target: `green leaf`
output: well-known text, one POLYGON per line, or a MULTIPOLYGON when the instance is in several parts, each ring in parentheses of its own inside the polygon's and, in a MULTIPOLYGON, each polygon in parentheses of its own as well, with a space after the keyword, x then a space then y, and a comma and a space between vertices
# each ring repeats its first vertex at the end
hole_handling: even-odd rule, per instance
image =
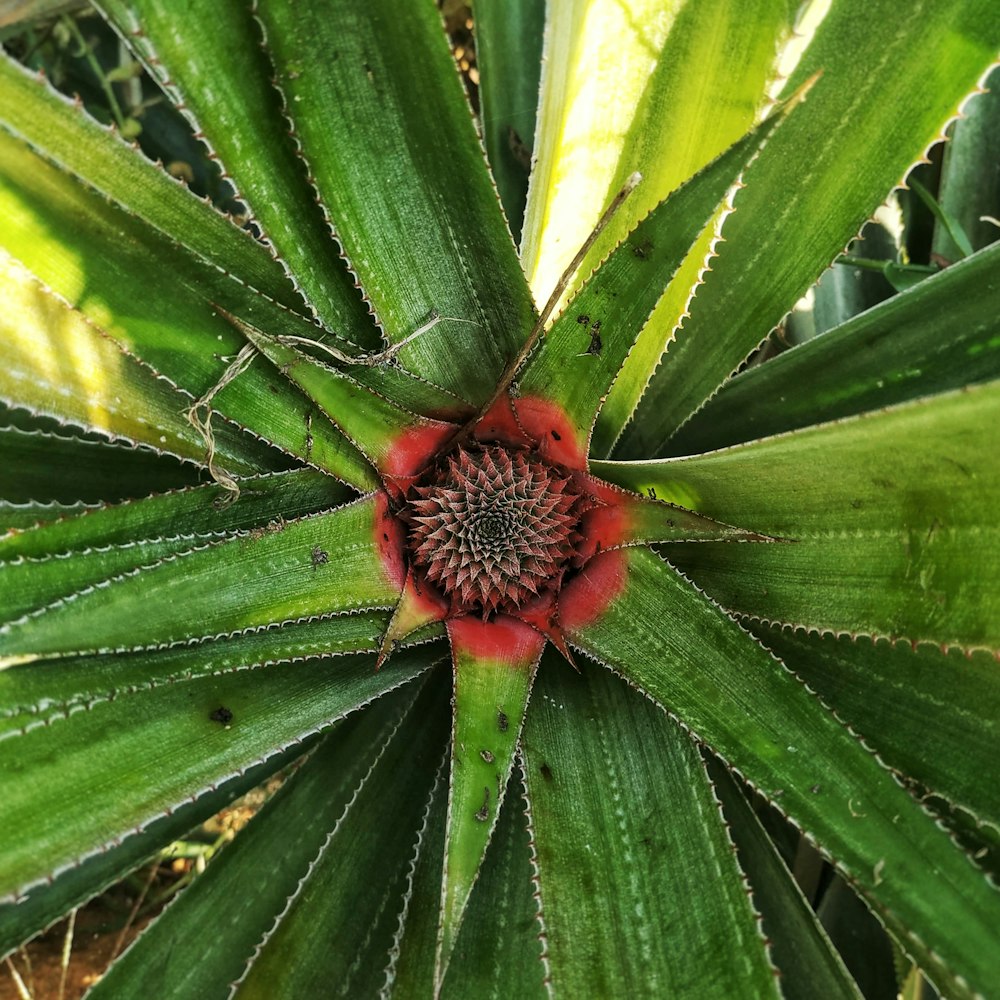
MULTIPOLYGON (((960 231, 968 235, 974 249, 979 249, 995 241, 1000 235, 1000 228, 990 219, 1000 205, 1000 180, 994 167, 1000 158, 1000 72, 995 67, 987 80, 983 90, 963 106, 963 117, 954 123, 952 135, 944 151, 939 189, 939 205, 960 231)), ((955 261, 958 257, 958 248, 944 226, 936 226, 931 250, 946 261, 955 261)))
POLYGON ((59 521, 0 537, 0 559, 41 556, 99 546, 119 545, 138 540, 159 537, 163 532, 220 533, 266 525, 280 517, 291 519, 325 509, 348 498, 349 491, 331 478, 313 470, 302 469, 249 478, 242 482, 239 500, 231 503, 226 491, 213 483, 88 511, 79 516, 63 515, 59 521))
POLYGON ((843 957, 850 972, 866 998, 883 998, 887 1000, 899 1000, 901 985, 897 971, 897 962, 908 964, 904 956, 887 936, 877 917, 867 910, 864 903, 843 879, 836 876, 823 894, 818 907, 818 915, 830 939, 843 957))
POLYGON ((973 249, 968 237, 958 222, 951 215, 915 177, 909 177, 906 185, 918 196, 935 218, 937 226, 942 228, 954 245, 957 251, 956 259, 961 259, 972 254, 973 249))
POLYGON ((1000 320, 992 306, 1000 289, 1000 248, 997 244, 945 270, 825 334, 735 376, 677 434, 670 444, 675 454, 691 454, 870 410, 1000 376, 1000 320))
POLYGON ((353 797, 399 727, 403 714, 412 708, 415 692, 410 684, 401 692, 382 698, 368 711, 337 724, 300 768, 283 785, 233 842, 143 934, 142 946, 132 949, 116 962, 92 991, 93 1000, 156 995, 203 1000, 229 997, 231 983, 243 974, 257 945, 271 929, 351 802, 353 797), (197 962, 172 961, 176 954, 201 953, 206 927, 214 924, 212 948, 197 962), (225 903, 227 920, 217 921, 218 907, 225 903), (268 872, 265 881, 258 878, 262 871, 268 872))
MULTIPOLYGON (((280 629, 269 628, 158 650, 99 656, 80 656, 10 667, 0 672, 0 737, 50 725, 96 704, 141 690, 210 675, 310 658, 331 659, 350 653, 376 650, 386 619, 385 612, 370 612, 285 623, 280 629)), ((403 646, 417 645, 445 634, 441 627, 416 632, 403 646)))
POLYGON ((136 148, 85 114, 79 101, 73 102, 57 92, 43 75, 36 75, 0 52, 0 127, 23 139, 43 156, 120 206, 212 264, 289 307, 301 309, 301 302, 282 270, 262 243, 206 202, 188 192, 183 184, 145 158, 136 148))
MULTIPOLYGON (((602 0, 592 3, 561 3, 550 10, 542 106, 541 140, 531 186, 528 233, 523 251, 536 295, 542 299, 594 225, 601 207, 635 170, 645 179, 578 268, 576 283, 582 282, 639 220, 672 191, 744 135, 760 118, 785 45, 792 40, 789 5, 781 0, 755 0, 735 7, 723 0, 695 4, 602 0)), ((691 249, 625 362, 622 376, 613 385, 594 432, 594 454, 605 456, 631 415, 677 323, 685 312, 691 291, 708 256, 722 214, 718 214, 691 249)))
POLYGON ((89 651, 107 651, 152 647, 280 623, 309 616, 394 606, 402 586, 393 582, 394 569, 380 558, 381 525, 374 498, 368 497, 336 510, 274 525, 274 529, 198 547, 70 596, 31 615, 0 626, 0 654, 10 657, 89 651))
MULTIPOLYGON (((0 136, 0 211, 5 217, 0 244, 53 292, 78 309, 86 319, 194 400, 215 386, 245 342, 219 312, 220 308, 264 327, 317 332, 316 327, 182 250, 135 217, 131 217, 44 162, 18 140, 0 136)), ((282 449, 361 488, 374 486, 366 461, 324 420, 312 427, 312 405, 268 366, 257 362, 212 400, 213 409, 239 425, 249 426, 282 449)))
POLYGON ((225 495, 225 491, 213 485, 138 500, 0 539, 0 588, 0 604, 8 621, 66 596, 142 566, 152 565, 168 556, 224 538, 227 532, 277 526, 281 519, 328 508, 333 501, 345 499, 346 489, 329 478, 308 469, 254 480, 246 502, 230 503, 221 509, 213 504, 225 495))
MULTIPOLYGON (((234 801, 292 762, 311 747, 316 737, 307 737, 303 741, 232 778, 218 785, 217 789, 181 804, 170 813, 155 820, 139 832, 129 835, 117 846, 113 846, 64 871, 50 883, 46 881, 29 890, 15 902, 0 904, 0 957, 7 954, 66 914, 124 878, 132 871, 157 855, 198 825, 210 819, 234 801)), ((178 968, 198 969, 199 965, 177 963, 178 968)))
MULTIPOLYGON (((943 992, 959 998, 990 989, 1000 973, 996 949, 991 944, 1000 915, 1000 893, 970 862, 926 811, 897 783, 893 775, 782 664, 664 562, 645 549, 627 549, 626 576, 605 615, 594 623, 566 629, 572 643, 615 669, 683 721, 693 734, 796 822, 805 835, 833 859, 905 949, 943 992)), ((581 583, 589 591, 600 585, 596 567, 581 583)))
POLYGON ((501 616, 487 623, 469 616, 447 622, 454 666, 454 707, 450 787, 436 981, 440 984, 449 965, 467 904, 501 809, 537 666, 545 645, 545 637, 521 621, 501 616))
POLYGON ((13 620, 86 588, 91 588, 105 580, 160 561, 167 557, 197 546, 204 546, 214 540, 211 536, 184 534, 167 537, 146 539, 93 549, 87 548, 71 554, 21 558, 0 563, 0 606, 5 620, 13 620))
POLYGON ((209 0, 187 0, 183 18, 170 0, 102 0, 97 4, 174 103, 180 106, 199 137, 223 166, 223 170, 283 263, 288 274, 325 327, 354 343, 369 346, 376 342, 371 320, 340 257, 318 208, 280 111, 280 99, 271 85, 272 71, 261 48, 260 32, 246 3, 220 5, 209 0))
POLYGON ((444 324, 410 344, 401 355, 407 367, 476 404, 483 402, 533 324, 531 298, 502 217, 438 13, 430 0, 399 4, 391 0, 374 0, 361 6, 350 0, 338 0, 319 9, 308 5, 264 4, 258 9, 289 116, 313 183, 344 250, 392 344, 420 328, 432 312, 477 324, 471 333, 444 324))
POLYGON ((395 658, 391 668, 375 674, 370 655, 345 658, 334 665, 314 659, 255 669, 238 669, 125 693, 55 722, 0 740, 0 769, 4 790, 4 824, 0 837, 0 895, 5 899, 107 848, 127 833, 142 828, 191 797, 205 793, 243 768, 251 767, 424 671, 428 657, 404 654, 395 658), (213 718, 222 706, 232 714, 228 725, 213 718))
POLYGON ((476 59, 479 75, 480 120, 493 177, 515 242, 520 242, 535 133, 535 115, 538 101, 545 13, 545 0, 474 0, 476 59))
POLYGON ((844 0, 831 6, 787 85, 788 92, 821 69, 822 75, 806 100, 747 171, 721 244, 680 328, 642 401, 637 417, 626 430, 618 453, 629 456, 657 454, 670 437, 755 348, 858 231, 862 223, 932 141, 995 57, 1000 44, 1000 19, 991 0, 963 0, 951 4, 917 3, 903 9, 893 0, 844 0))
POLYGON ((656 204, 740 138, 752 126, 764 100, 764 89, 774 72, 778 42, 789 32, 787 4, 779 0, 755 0, 736 9, 724 0, 693 4, 663 3, 658 0, 573 0, 549 6, 535 167, 532 173, 523 247, 523 259, 537 300, 544 301, 596 222, 602 207, 634 171, 643 174, 644 183, 591 251, 577 273, 582 281, 656 204))
POLYGON ((757 618, 837 631, 857 632, 968 647, 1000 648, 1000 533, 994 512, 1000 481, 994 429, 1000 425, 1000 383, 994 382, 696 457, 647 463, 593 463, 594 474, 642 492, 651 485, 662 498, 677 500, 709 516, 794 540, 794 544, 725 546, 679 544, 670 548, 670 559, 727 607, 757 618))
POLYGON ((423 845, 437 764, 441 759, 445 730, 441 688, 432 685, 412 708, 357 787, 341 818, 335 823, 275 927, 262 939, 247 971, 232 995, 245 1000, 257 997, 276 1000, 322 995, 334 984, 347 995, 371 996, 384 986, 396 929, 410 897, 413 869, 423 845), (331 948, 330 928, 337 928, 336 944, 331 948))
MULTIPOLYGON (((0 291, 5 305, 0 317, 0 338, 4 351, 4 364, 0 372, 0 398, 13 407, 133 444, 140 443, 184 459, 204 463, 205 443, 182 414, 191 400, 127 353, 0 250, 0 291)), ((274 468, 281 458, 248 435, 220 422, 216 439, 217 452, 234 472, 245 473, 259 468, 274 468)))
POLYGON ((11 502, 44 501, 68 502, 74 499, 89 502, 102 500, 110 502, 196 483, 201 477, 197 466, 158 453, 149 448, 139 448, 36 431, 32 432, 8 427, 0 429, 0 496, 11 502))
POLYGON ((782 540, 718 522, 674 504, 666 503, 656 499, 656 489, 651 486, 644 497, 617 488, 592 477, 583 477, 578 481, 584 485, 585 492, 597 500, 599 504, 583 513, 580 524, 582 538, 576 550, 584 562, 600 552, 633 545, 687 541, 772 542, 782 540))
POLYGON ((665 288, 742 169, 756 155, 783 118, 778 114, 765 121, 655 207, 597 269, 551 327, 520 380, 520 392, 526 395, 542 395, 564 407, 579 437, 578 447, 586 453, 597 413, 632 346, 665 288))
POLYGON ((523 738, 524 765, 551 990, 571 996, 777 996, 777 986, 742 878, 697 750, 674 721, 605 672, 590 666, 578 677, 554 657, 543 665, 523 738))
POLYGON ((482 867, 472 893, 442 992, 444 999, 475 997, 499 1000, 512 996, 526 999, 546 996, 543 950, 533 883, 532 855, 524 808, 523 788, 518 770, 511 778, 501 813, 482 867))
POLYGON ((7 533, 3 537, 4 543, 14 534, 42 524, 97 508, 99 503, 88 504, 82 501, 62 503, 55 501, 27 501, 19 503, 0 499, 0 529, 7 533))
POLYGON ((413 866, 408 899, 389 952, 389 962, 385 972, 384 996, 404 999, 412 997, 432 996, 434 992, 438 934, 440 925, 441 887, 448 806, 448 791, 445 780, 438 780, 433 790, 425 818, 420 847, 413 866))
MULTIPOLYGON (((474 997, 504 1000, 508 997, 541 998, 545 996, 543 954, 532 882, 531 850, 523 805, 523 790, 519 770, 511 777, 500 815, 464 917, 452 960, 440 994, 445 999, 474 997)), ((437 788, 413 876, 411 897, 393 948, 394 960, 387 972, 387 995, 403 999, 433 995, 447 813, 447 790, 437 788)))
POLYGON ((256 348, 311 399, 317 404, 321 413, 337 427, 382 475, 408 476, 417 473, 428 460, 428 454, 455 435, 459 429, 457 425, 418 416, 361 385, 349 376, 237 320, 238 328, 256 348), (403 438, 420 440, 424 447, 412 460, 400 445, 403 438))
POLYGON ((935 646, 871 641, 867 638, 822 636, 759 626, 753 631, 845 721, 879 752, 881 759, 924 793, 929 792, 1000 828, 1000 789, 978 762, 991 759, 1000 751, 1000 686, 994 657, 982 652, 967 656, 957 650, 945 652, 935 646))
POLYGON ((762 914, 764 931, 770 943, 771 955, 781 974, 781 994, 788 1000, 813 1000, 817 997, 862 1000, 861 994, 823 930, 812 909, 740 789, 724 769, 712 758, 706 761, 715 792, 720 798, 731 835, 737 848, 740 863, 748 875, 755 905, 762 914))

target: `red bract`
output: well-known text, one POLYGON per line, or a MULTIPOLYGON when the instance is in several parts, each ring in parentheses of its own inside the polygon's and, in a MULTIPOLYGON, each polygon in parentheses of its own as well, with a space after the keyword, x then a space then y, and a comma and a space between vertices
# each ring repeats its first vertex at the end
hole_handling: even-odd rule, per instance
POLYGON ((574 624, 596 619, 625 585, 624 561, 614 556, 601 561, 598 575, 590 573, 590 564, 606 544, 604 523, 628 520, 617 508, 632 496, 588 476, 567 415, 553 402, 535 398, 512 399, 505 393, 478 421, 440 448, 436 436, 419 443, 411 431, 399 437, 400 461, 389 460, 392 467, 423 468, 419 475, 386 478, 377 530, 383 562, 391 578, 401 583, 404 592, 383 643, 383 659, 394 643, 428 621, 481 619, 481 628, 449 628, 453 640, 470 641, 483 654, 502 645, 513 617, 551 640, 571 659, 560 624, 564 593, 574 624))

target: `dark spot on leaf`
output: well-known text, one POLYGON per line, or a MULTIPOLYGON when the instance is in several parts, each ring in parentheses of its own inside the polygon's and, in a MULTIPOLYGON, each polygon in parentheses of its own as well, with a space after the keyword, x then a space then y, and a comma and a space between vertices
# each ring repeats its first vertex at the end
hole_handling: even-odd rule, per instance
POLYGON ((577 322, 582 325, 590 325, 590 317, 585 314, 580 314, 577 318, 577 322))
POLYGON ((526 171, 530 170, 531 162, 531 150, 524 142, 518 132, 509 125, 507 127, 507 137, 510 150, 516 162, 526 171))
POLYGON ((501 732, 506 732, 508 729, 509 721, 507 716, 502 710, 497 713, 497 721, 498 727, 501 732))
POLYGON ((495 759, 494 755, 489 749, 484 749, 480 751, 481 758, 487 763, 493 763, 495 759))
POLYGON ((489 791, 488 787, 484 787, 484 801, 482 806, 475 814, 475 820, 482 822, 486 822, 489 817, 489 791))
POLYGON ((233 721, 233 714, 231 710, 225 706, 221 706, 208 715, 211 720, 227 726, 233 721))
POLYGON ((859 509, 863 506, 863 502, 859 499, 851 500, 851 507, 854 509, 859 509))
POLYGON ((600 335, 601 321, 597 320, 590 327, 590 331, 591 342, 587 349, 586 353, 592 355, 597 356, 601 354, 603 343, 600 335))
POLYGON ((561 441, 561 436, 555 429, 551 429, 551 435, 555 441, 561 441))
POLYGON ((388 534, 384 532, 383 535, 383 539, 388 542, 389 538, 388 534))
POLYGON ((329 553, 317 546, 312 549, 311 556, 312 565, 314 570, 321 565, 326 565, 329 561, 329 553))
POLYGON ((540 767, 540 772, 542 776, 547 782, 551 782, 553 780, 553 776, 551 768, 544 762, 540 767))
POLYGON ((654 500, 657 499, 656 491, 654 487, 651 486, 647 488, 647 494, 649 498, 654 500))
POLYGON ((641 242, 632 245, 632 252, 634 257, 641 260, 647 259, 653 249, 653 244, 648 238, 641 242))

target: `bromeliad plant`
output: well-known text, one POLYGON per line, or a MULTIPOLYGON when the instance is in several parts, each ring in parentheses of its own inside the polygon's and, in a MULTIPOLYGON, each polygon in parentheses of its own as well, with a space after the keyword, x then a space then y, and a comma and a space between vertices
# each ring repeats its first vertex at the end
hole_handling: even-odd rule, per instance
POLYGON ((992 0, 904 5, 884 0, 809 5, 727 2, 478 0, 475 9, 486 161, 432 2, 229 3, 102 0, 97 6, 188 119, 247 209, 242 229, 10 58, 0 64, 4 447, 0 705, 0 943, 9 951, 277 770, 296 764, 280 791, 92 990, 95 997, 484 996, 858 996, 858 988, 785 864, 794 829, 856 890, 905 956, 950 997, 992 993, 1000 979, 996 780, 1000 571, 995 446, 1000 409, 997 247, 983 249, 850 322, 732 377, 946 126, 997 56, 1000 17, 992 0))

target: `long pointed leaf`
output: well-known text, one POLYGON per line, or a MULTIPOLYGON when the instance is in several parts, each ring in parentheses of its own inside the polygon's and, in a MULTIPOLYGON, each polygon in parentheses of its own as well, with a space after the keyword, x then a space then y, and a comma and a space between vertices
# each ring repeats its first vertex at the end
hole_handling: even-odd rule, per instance
POLYGON ((144 690, 97 704, 49 727, 42 726, 0 742, 0 769, 4 790, 4 823, 0 839, 0 895, 4 900, 97 853, 127 833, 142 828, 187 799, 200 794, 324 727, 375 697, 411 679, 428 667, 426 656, 397 656, 391 669, 375 674, 370 656, 341 659, 335 666, 320 660, 212 675, 144 690), (228 711, 229 724, 218 721, 220 706, 228 711))
MULTIPOLYGON (((0 292, 5 306, 0 317, 0 342, 3 346, 4 365, 0 371, 0 398, 10 405, 115 439, 142 444, 201 464, 204 460, 205 444, 182 414, 192 401, 126 352, 5 253, 0 250, 0 292)), ((220 421, 216 431, 216 451, 235 474, 273 467, 280 457, 253 438, 220 421)))
POLYGON ((382 474, 410 475, 417 472, 426 459, 425 455, 419 456, 417 468, 401 463, 400 450, 394 447, 404 436, 418 436, 430 448, 453 437, 458 429, 456 425, 418 416, 361 385, 343 372, 317 361, 245 324, 238 323, 241 331, 258 350, 317 404, 322 414, 334 424, 382 474))
POLYGON ((715 760, 707 760, 708 769, 714 787, 720 798, 742 865, 748 876, 755 904, 762 914, 764 930, 771 944, 771 954, 781 974, 781 994, 788 1000, 812 1000, 816 997, 862 1000, 860 993, 823 930, 815 914, 737 785, 715 760))
POLYGON ((783 0, 755 0, 736 9, 724 0, 687 4, 657 0, 568 0, 548 7, 537 162, 531 180, 523 253, 536 298, 544 300, 597 220, 602 207, 635 170, 647 180, 580 267, 578 280, 585 278, 638 221, 673 190, 741 137, 754 123, 769 77, 775 72, 776 48, 789 29, 788 6, 783 0))
MULTIPOLYGON (((265 327, 301 327, 314 336, 319 332, 311 324, 187 253, 140 220, 123 212, 46 163, 15 138, 0 137, 0 211, 6 214, 0 244, 58 296, 76 308, 100 329, 194 400, 215 386, 245 342, 218 311, 219 307, 265 327)), ((306 399, 268 366, 258 362, 220 391, 212 401, 214 410, 243 426, 249 426, 277 446, 362 488, 374 486, 367 462, 324 420, 312 427, 312 407, 306 399)))
POLYGON ((335 983, 347 995, 371 996, 383 985, 394 934, 409 893, 415 856, 421 848, 436 769, 443 750, 445 699, 429 697, 442 694, 439 687, 424 692, 359 785, 340 819, 332 829, 277 924, 264 939, 233 995, 244 1000, 259 997, 268 1000, 293 1000, 322 993, 335 983), (337 928, 336 940, 330 942, 330 928, 337 928))
POLYGON ((502 807, 537 665, 546 642, 544 636, 514 618, 484 623, 469 617, 447 623, 453 652, 454 676, 454 711, 450 789, 437 977, 439 983, 449 965, 470 895, 479 872, 502 807))
POLYGON ((765 121, 654 208, 596 270, 554 323, 521 378, 521 390, 527 394, 543 394, 565 408, 586 452, 596 415, 625 359, 663 291, 742 169, 758 152, 782 120, 780 114, 765 121))
POLYGON ((241 834, 143 935, 141 944, 122 955, 91 993, 94 999, 159 995, 196 1000, 229 996, 231 983, 242 975, 257 945, 270 930, 319 853, 330 830, 334 828, 412 703, 415 693, 412 684, 399 693, 382 698, 362 716, 345 719, 326 736, 307 761, 284 784, 241 834), (202 952, 205 929, 224 900, 228 917, 216 927, 212 948, 197 962, 174 962, 171 955, 202 952), (252 892, 244 891, 264 869, 269 877, 252 892))
POLYGON ((538 102, 545 9, 544 0, 474 0, 474 22, 482 129, 491 168, 515 243, 520 243, 535 132, 535 115, 538 102))
POLYGON ((930 792, 1000 830, 1000 789, 976 762, 993 759, 1000 751, 1000 683, 995 659, 982 651, 969 657, 956 650, 946 654, 934 646, 884 642, 807 634, 760 626, 754 632, 770 647, 849 724, 879 751, 881 758, 923 793, 930 792))
POLYGON ((996 427, 1000 425, 1000 383, 993 382, 837 422, 800 430, 702 456, 648 463, 594 463, 594 473, 641 491, 652 485, 663 498, 676 498, 710 516, 794 540, 794 544, 742 546, 673 546, 669 555, 727 607, 760 618, 854 633, 861 632, 970 647, 1000 648, 1000 538, 993 501, 1000 486, 1000 465, 996 460, 996 427))
MULTIPOLYGON (((157 650, 99 656, 90 655, 12 666, 0 672, 0 738, 8 738, 60 722, 79 712, 89 711, 96 705, 157 687, 217 674, 309 659, 331 660, 350 653, 375 651, 387 617, 385 613, 370 612, 285 623, 280 629, 268 628, 252 630, 247 633, 157 650)), ((418 645, 443 635, 443 629, 427 629, 413 635, 402 646, 418 645)), ((331 662, 328 669, 337 670, 336 664, 331 662)))
POLYGON ((822 73, 808 100, 746 172, 723 243, 690 307, 690 315, 678 331, 641 404, 640 417, 629 425, 619 448, 620 455, 656 454, 675 430, 729 377, 858 231, 864 221, 941 130, 996 57, 1000 42, 1000 18, 991 0, 964 0, 952 4, 916 3, 903 10, 892 0, 844 0, 831 6, 787 85, 789 91, 821 69, 822 73))
POLYGON ((429 0, 400 4, 390 0, 373 0, 361 6, 350 0, 336 0, 320 9, 309 5, 261 4, 258 9, 289 116, 318 194, 350 262, 393 344, 417 330, 432 312, 477 324, 479 329, 443 324, 405 348, 402 357, 413 370, 475 403, 484 402, 533 323, 530 296, 499 207, 437 11, 429 0))
MULTIPOLYGON (((674 715, 793 820, 807 836, 831 856, 913 958, 944 992, 962 997, 990 989, 1000 972, 996 949, 992 945, 1000 912, 1000 894, 870 751, 777 660, 670 567, 648 550, 632 549, 628 551, 627 585, 600 621, 567 630, 572 642, 616 669, 674 715)), ((577 585, 588 590, 596 585, 584 574, 577 585)))
POLYGON ((473 890, 456 946, 455 956, 442 990, 442 997, 448 1000, 472 996, 501 1000, 510 994, 526 1000, 546 996, 542 943, 533 889, 531 848, 524 809, 523 787, 519 771, 511 779, 501 814, 476 885, 473 890))
MULTIPOLYGON (((754 0, 735 7, 726 0, 704 0, 698 3, 600 0, 549 4, 538 161, 533 172, 524 256, 536 295, 543 298, 598 219, 599 210, 636 170, 645 180, 585 258, 574 283, 580 284, 639 220, 672 191, 735 142, 758 120, 790 34, 792 7, 783 0, 754 0)), ((624 376, 613 384, 594 432, 594 454, 606 455, 632 413, 686 306, 717 230, 718 214, 691 250, 624 363, 624 376)))
POLYGON ((226 491, 214 484, 206 484, 167 494, 154 496, 88 511, 79 516, 65 516, 56 522, 0 537, 0 559, 42 556, 90 547, 123 544, 140 539, 157 537, 165 533, 218 533, 266 525, 280 516, 290 519, 321 510, 348 499, 349 491, 334 480, 313 470, 303 469, 246 479, 242 484, 239 502, 227 502, 226 491))
POLYGON ((210 791, 182 804, 171 812, 155 820, 139 832, 125 837, 121 843, 89 858, 79 865, 63 872, 51 881, 43 882, 29 890, 15 902, 0 904, 0 958, 4 957, 37 933, 44 930, 74 908, 82 905, 179 840, 200 824, 208 820, 310 749, 316 737, 306 737, 303 741, 219 785, 215 791, 210 791))
POLYGON ((401 586, 394 583, 378 552, 381 530, 374 498, 369 497, 334 511, 276 525, 273 530, 195 548, 85 590, 0 627, 0 651, 5 657, 152 647, 293 620, 301 617, 394 606, 401 586))
POLYGON ((174 103, 181 106, 197 134, 219 158, 226 174, 306 299, 326 328, 358 344, 372 345, 374 329, 316 205, 280 112, 280 100, 271 83, 272 71, 260 45, 260 33, 245 2, 220 5, 209 0, 190 0, 181 18, 169 0, 104 0, 96 5, 110 17, 125 42, 130 45, 174 103))
POLYGON ((112 502, 144 495, 151 491, 178 488, 196 483, 203 477, 195 463, 178 461, 171 456, 158 454, 150 448, 140 448, 62 435, 25 431, 14 428, 0 428, 0 495, 9 502, 81 500, 85 502, 105 501, 112 502))
POLYGON ((845 416, 1000 377, 1000 318, 992 307, 1000 290, 1000 245, 995 245, 949 268, 858 317, 759 366, 748 368, 728 382, 673 439, 670 449, 677 454, 692 454, 845 416))
POLYGON ((0 54, 0 127, 19 136, 63 168, 193 252, 290 308, 301 308, 301 302, 280 267, 260 242, 204 201, 196 197, 158 165, 151 164, 138 150, 85 114, 80 103, 69 101, 50 86, 44 76, 36 76, 4 54, 0 54))
POLYGON ((777 986, 744 884, 700 758, 689 737, 663 713, 602 670, 590 666, 578 677, 554 658, 543 665, 524 735, 525 774, 537 867, 537 883, 553 991, 572 996, 778 996, 777 986))

